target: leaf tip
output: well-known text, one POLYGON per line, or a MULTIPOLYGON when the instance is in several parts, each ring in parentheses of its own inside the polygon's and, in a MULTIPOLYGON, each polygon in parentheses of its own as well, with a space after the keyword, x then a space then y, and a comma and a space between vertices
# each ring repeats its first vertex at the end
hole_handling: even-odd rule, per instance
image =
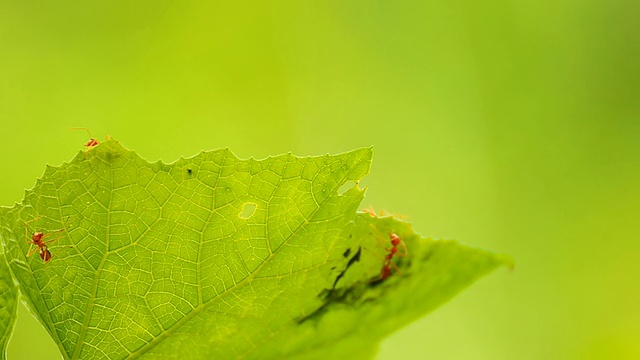
POLYGON ((508 255, 504 254, 495 254, 498 259, 498 261, 510 271, 512 272, 515 271, 515 262, 514 258, 508 255))

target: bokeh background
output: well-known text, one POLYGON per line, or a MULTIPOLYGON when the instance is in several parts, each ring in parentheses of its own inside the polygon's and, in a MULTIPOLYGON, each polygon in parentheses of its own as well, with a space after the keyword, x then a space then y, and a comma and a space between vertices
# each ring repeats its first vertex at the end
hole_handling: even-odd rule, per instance
MULTIPOLYGON (((66 1, 0 0, 0 133, 1 205, 13 205, 43 172, 46 164, 59 165, 75 156, 88 135, 68 127, 88 127, 100 141, 108 134, 149 160, 171 161, 206 150, 229 146, 239 157, 262 157, 291 151, 299 155, 316 155, 375 145, 374 161, 364 205, 406 215, 421 234, 450 239, 512 255, 516 260, 515 272, 502 269, 479 281, 439 310, 396 333, 381 345, 380 359, 640 359, 640 121, 640 27, 638 2, 621 0, 487 1, 276 1, 272 2, 66 1)), ((58 349, 23 307, 9 349, 10 359, 58 359, 58 349)))

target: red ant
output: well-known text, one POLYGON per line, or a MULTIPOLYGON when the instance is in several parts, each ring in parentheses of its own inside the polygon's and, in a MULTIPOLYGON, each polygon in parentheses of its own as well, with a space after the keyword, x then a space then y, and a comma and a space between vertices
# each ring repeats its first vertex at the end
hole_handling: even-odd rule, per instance
POLYGON ((36 245, 36 248, 31 249, 26 256, 29 257, 37 250, 39 250, 39 254, 41 258, 45 264, 51 260, 52 256, 51 252, 49 250, 49 246, 61 238, 62 235, 60 234, 54 239, 47 242, 43 241, 54 233, 60 233, 66 229, 62 229, 56 230, 49 234, 45 234, 41 231, 35 232, 31 235, 31 240, 29 240, 29 229, 28 224, 38 220, 42 217, 38 217, 24 223, 25 229, 25 237, 27 242, 31 245, 36 245))
MULTIPOLYGON (((396 264, 392 262, 394 255, 400 257, 408 255, 408 250, 405 244, 396 233, 389 233, 389 236, 391 244, 391 248, 386 248, 385 244, 382 243, 376 235, 376 241, 384 247, 387 252, 388 252, 384 258, 383 265, 381 269, 380 274, 379 281, 387 279, 392 274, 391 267, 393 266, 397 272, 401 272, 396 264), (404 252, 400 253, 398 251, 398 246, 402 246, 404 248, 404 252)), ((379 230, 372 224, 371 225, 379 234, 379 230)))
POLYGON ((381 269, 380 280, 383 280, 387 278, 391 275, 391 264, 397 272, 400 272, 398 266, 394 263, 392 261, 394 255, 401 256, 406 256, 408 253, 406 246, 401 240, 398 235, 394 233, 390 233, 389 235, 392 246, 390 249, 385 249, 389 253, 385 256, 383 265, 381 269), (397 251, 400 244, 404 247, 404 253, 398 253, 397 251))
MULTIPOLYGON (((86 131, 90 138, 87 142, 83 144, 87 149, 87 151, 99 145, 100 143, 97 139, 93 138, 90 133, 88 128, 69 128, 69 130, 84 130, 86 131)), ((107 135, 107 139, 109 138, 107 135)))

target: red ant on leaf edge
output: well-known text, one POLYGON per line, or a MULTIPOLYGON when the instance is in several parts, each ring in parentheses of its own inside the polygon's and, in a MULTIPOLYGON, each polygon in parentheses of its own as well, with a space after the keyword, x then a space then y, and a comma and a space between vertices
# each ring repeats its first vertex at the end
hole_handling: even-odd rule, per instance
MULTIPOLYGON (((400 271, 397 265, 392 261, 394 256, 402 257, 408 255, 408 250, 406 245, 396 233, 388 233, 389 239, 391 245, 390 249, 379 239, 384 237, 378 228, 371 224, 371 226, 377 234, 375 237, 376 241, 384 248, 387 253, 383 259, 383 263, 379 278, 375 281, 381 281, 387 279, 392 273, 392 266, 398 274, 400 271), (399 247, 403 248, 404 252, 398 252, 399 247)), ((371 207, 362 210, 363 213, 366 213, 375 218, 389 216, 398 218, 404 220, 404 216, 398 216, 387 213, 383 210, 376 214, 375 210, 371 207)), ((375 256, 380 257, 379 255, 375 254, 375 256)))
POLYGON ((41 216, 37 217, 37 218, 24 222, 25 230, 25 236, 26 242, 30 244, 30 249, 26 256, 29 257, 37 250, 39 251, 39 255, 45 264, 51 261, 52 255, 49 249, 49 246, 60 239, 62 237, 62 233, 66 229, 59 229, 46 234, 41 231, 33 232, 30 238, 29 233, 29 223, 39 220, 41 216), (56 233, 59 235, 54 239, 46 242, 44 241, 51 236, 56 233), (32 248, 33 245, 36 245, 36 248, 32 248))
MULTIPOLYGON (((72 130, 82 130, 86 131, 90 138, 87 142, 82 145, 87 148, 87 152, 88 151, 97 146, 101 143, 100 142, 92 136, 88 128, 80 128, 72 127, 74 128, 69 128, 70 132, 72 130)), ((110 136, 107 135, 106 140, 110 140, 110 136)))
MULTIPOLYGON (((386 279, 391 276, 392 272, 392 266, 396 272, 400 273, 400 269, 398 267, 393 261, 393 256, 403 257, 408 255, 408 250, 405 243, 401 239, 397 234, 393 233, 388 234, 391 247, 387 248, 385 244, 379 239, 379 235, 375 237, 377 242, 383 247, 387 253, 384 258, 378 281, 382 281, 386 279), (403 248, 403 252, 398 252, 399 247, 403 248)), ((379 233, 381 232, 372 224, 370 225, 379 233)))

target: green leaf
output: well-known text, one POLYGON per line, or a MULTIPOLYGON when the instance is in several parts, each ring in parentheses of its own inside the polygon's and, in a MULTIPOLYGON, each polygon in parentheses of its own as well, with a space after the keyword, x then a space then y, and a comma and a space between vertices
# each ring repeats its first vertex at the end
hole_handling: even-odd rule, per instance
POLYGON ((372 355, 380 338, 440 304, 485 273, 509 259, 449 242, 425 240, 414 234, 408 224, 390 217, 378 217, 356 212, 365 192, 355 185, 369 171, 372 149, 361 149, 338 155, 301 158, 288 154, 260 160, 240 160, 227 150, 208 152, 167 165, 160 162, 150 164, 111 139, 58 168, 50 166, 32 191, 27 191, 23 202, 11 208, 0 208, 1 238, 7 249, 7 259, 29 305, 55 341, 65 358, 273 358, 280 357, 321 358, 351 355, 362 359, 372 355), (388 234, 397 233, 405 242, 408 255, 393 257, 393 274, 382 281, 379 274, 390 244, 388 234), (46 264, 37 256, 28 257, 30 234, 25 234, 25 222, 31 233, 41 231, 49 242, 52 259, 46 264), (355 183, 342 192, 345 183, 355 183))
MULTIPOLYGON (((7 346, 9 339, 10 339, 17 314, 17 290, 12 280, 9 268, 6 262, 4 252, 0 252, 0 359, 5 359, 7 346)), ((0 246, 0 250, 2 250, 2 246, 0 246)))

